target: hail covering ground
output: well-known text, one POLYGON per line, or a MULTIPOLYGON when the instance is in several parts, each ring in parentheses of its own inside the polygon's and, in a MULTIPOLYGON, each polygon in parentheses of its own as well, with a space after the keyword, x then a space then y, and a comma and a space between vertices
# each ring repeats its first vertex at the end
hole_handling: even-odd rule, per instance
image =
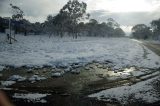
POLYGON ((48 36, 44 35, 32 35, 26 36, 20 35, 16 35, 16 40, 17 38, 18 42, 14 42, 12 45, 5 42, 6 38, 6 34, 0 34, 0 70, 2 70, 6 65, 18 67, 23 66, 40 66, 40 67, 45 65, 50 66, 63 65, 67 66, 68 64, 75 63, 80 63, 84 64, 88 62, 90 62, 94 60, 98 61, 102 61, 106 60, 111 61, 114 65, 115 69, 124 67, 129 66, 134 66, 148 68, 158 68, 160 65, 160 60, 159 56, 158 56, 148 49, 135 41, 132 40, 127 38, 107 38, 85 37, 81 37, 77 39, 73 39, 72 37, 66 37, 62 38, 54 37, 49 38, 48 36))
MULTIPOLYGON (((115 79, 117 75, 125 78, 131 75, 135 76, 139 76, 145 74, 145 70, 150 68, 156 69, 160 68, 160 57, 144 46, 139 41, 126 38, 109 38, 87 37, 79 37, 78 39, 74 39, 71 37, 65 37, 61 38, 57 37, 52 37, 50 38, 46 35, 31 35, 27 36, 19 35, 15 35, 18 42, 14 42, 12 45, 7 43, 5 34, 0 34, 0 72, 7 66, 22 67, 20 66, 37 67, 42 67, 46 65, 55 67, 60 65, 69 67, 70 64, 75 63, 80 63, 83 65, 94 60, 102 62, 107 60, 111 62, 113 70, 114 69, 124 68, 124 72, 116 72, 110 71, 110 74, 113 74, 114 77, 110 77, 110 80, 115 79), (140 67, 142 71, 137 71, 135 67, 140 67), (131 68, 125 68, 129 66, 131 68)), ((152 86, 152 82, 153 82, 159 78, 157 77, 144 81, 143 81, 131 86, 123 86, 102 91, 88 96, 89 97, 97 98, 99 100, 108 101, 112 101, 112 99, 115 99, 122 104, 127 104, 128 98, 134 97, 130 99, 142 99, 142 100, 150 103, 155 102, 159 100, 157 93, 152 86)), ((44 99, 38 99, 47 96, 42 94, 37 94, 35 97, 31 98, 33 94, 16 94, 12 97, 17 98, 28 99, 35 102, 39 102, 39 100, 42 102, 46 102, 44 99)), ((9 86, 13 84, 17 81, 21 81, 26 80, 26 78, 18 75, 13 75, 6 81, 1 81, 1 84, 5 86, 9 86)), ((42 76, 33 75, 27 80, 34 82, 37 80, 45 80, 46 78, 42 76)), ((143 78, 153 76, 159 74, 159 72, 155 72, 143 78)), ((55 73, 51 76, 60 76, 59 73, 55 73)))

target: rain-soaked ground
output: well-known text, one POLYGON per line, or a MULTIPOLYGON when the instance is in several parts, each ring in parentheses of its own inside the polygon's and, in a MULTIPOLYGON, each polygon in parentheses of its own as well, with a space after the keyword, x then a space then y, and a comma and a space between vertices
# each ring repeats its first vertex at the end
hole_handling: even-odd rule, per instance
MULTIPOLYGON (((75 71, 70 70, 61 76, 52 76, 51 74, 54 72, 62 72, 64 71, 64 67, 59 67, 55 68, 51 67, 35 68, 20 67, 20 68, 9 67, 7 68, 2 72, 3 76, 1 79, 3 81, 7 80, 10 76, 15 75, 25 76, 28 80, 20 81, 18 81, 14 84, 8 87, 8 88, 12 88, 9 90, 5 90, 7 93, 11 98, 16 106, 26 106, 30 105, 37 106, 72 106, 117 106, 121 105, 119 103, 115 101, 114 103, 108 103, 87 98, 87 95, 106 89, 107 89, 124 85, 131 85, 136 83, 142 81, 152 78, 153 78, 159 75, 159 69, 144 69, 136 67, 127 67, 117 71, 117 70, 113 71, 112 68, 108 67, 109 61, 107 61, 104 63, 96 62, 94 61, 84 66, 78 66, 78 64, 74 64, 77 66, 72 70, 77 70, 75 71), (34 82, 28 79, 34 75, 42 76, 48 79, 34 81, 34 82), (36 97, 36 95, 40 96, 40 98, 36 97)), ((148 105, 144 103, 135 102, 137 103, 133 103, 129 104, 134 106, 142 104, 143 105, 148 105)), ((157 105, 157 103, 154 104, 157 105)), ((150 105, 152 104, 147 104, 150 105)))
MULTIPOLYGON (((100 62, 92 61, 94 62, 89 63, 84 66, 82 66, 77 63, 72 65, 72 70, 66 70, 65 67, 54 67, 56 68, 46 66, 42 68, 34 67, 30 68, 26 67, 22 67, 16 68, 8 66, 2 73, 3 76, 0 79, 2 81, 6 81, 9 77, 13 75, 17 75, 22 76, 27 79, 23 81, 18 81, 14 84, 6 87, 2 85, 1 86, 4 90, 9 96, 13 103, 17 106, 30 106, 28 105, 37 106, 121 106, 117 101, 111 103, 109 102, 98 101, 95 99, 87 98, 88 95, 102 90, 116 87, 124 85, 132 85, 138 82, 144 81, 146 80, 160 75, 160 69, 147 69, 139 67, 127 67, 117 70, 112 70, 112 66, 110 61, 100 62), (32 75, 36 75, 47 79, 31 80, 32 75), (65 74, 58 74, 63 72, 66 71, 65 74), (53 76, 53 72, 56 73, 53 76)), ((151 104, 147 104, 141 101, 133 101, 135 102, 130 102, 129 106, 160 106, 160 101, 151 104)), ((156 53, 160 53, 160 51, 150 46, 152 45, 144 44, 156 53)), ((160 92, 160 83, 158 82, 152 85, 160 92)))

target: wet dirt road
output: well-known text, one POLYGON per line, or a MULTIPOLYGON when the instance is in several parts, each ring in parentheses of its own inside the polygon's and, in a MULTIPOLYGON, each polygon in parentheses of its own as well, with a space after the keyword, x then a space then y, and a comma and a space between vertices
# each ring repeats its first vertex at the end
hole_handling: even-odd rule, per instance
POLYGON ((142 41, 142 44, 147 47, 155 53, 160 56, 160 44, 157 44, 149 42, 142 41))

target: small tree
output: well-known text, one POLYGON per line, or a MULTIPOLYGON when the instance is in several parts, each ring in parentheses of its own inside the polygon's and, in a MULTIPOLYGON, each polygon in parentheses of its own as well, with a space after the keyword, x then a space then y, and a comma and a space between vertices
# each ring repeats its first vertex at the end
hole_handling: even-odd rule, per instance
MULTIPOLYGON (((13 25, 12 20, 14 21, 18 21, 22 19, 23 19, 23 11, 18 7, 11 4, 10 5, 12 9, 13 15, 12 14, 12 19, 9 18, 9 28, 10 34, 9 35, 7 34, 10 44, 12 44, 12 40, 16 40, 15 41, 17 40, 11 36, 12 34, 11 35, 12 23, 13 25)), ((16 34, 17 32, 17 23, 14 22, 15 30, 16 34)))
POLYGON ((159 39, 160 41, 160 19, 156 19, 158 20, 153 20, 151 23, 151 24, 153 31, 154 39, 159 39))
POLYGON ((115 36, 118 37, 124 37, 125 36, 125 32, 120 28, 116 28, 115 31, 115 36))
POLYGON ((107 21, 107 25, 112 28, 115 29, 120 27, 120 26, 114 19, 110 18, 108 18, 107 21))
POLYGON ((17 6, 15 6, 11 4, 10 5, 12 9, 12 14, 13 12, 12 18, 14 21, 15 33, 17 33, 17 31, 18 29, 17 30, 18 26, 20 26, 20 21, 23 20, 23 16, 24 14, 22 10, 17 6))
MULTIPOLYGON (((22 10, 17 6, 15 6, 11 4, 9 5, 11 6, 13 15, 12 14, 12 19, 14 22, 14 26, 15 32, 16 34, 18 30, 18 26, 20 26, 20 20, 24 19, 23 18, 23 14, 24 15, 22 10)), ((11 32, 10 35, 9 39, 11 40, 9 40, 11 45, 12 41, 11 43, 12 38, 14 40, 17 40, 11 36, 11 32)), ((9 24, 10 27, 10 31, 12 26, 11 25, 13 24, 12 21, 10 21, 10 26, 9 24)))
POLYGON ((47 16, 47 21, 44 22, 44 30, 48 32, 50 36, 49 37, 52 35, 55 30, 54 30, 53 17, 50 15, 47 16))
POLYGON ((88 35, 91 36, 97 36, 97 32, 99 31, 97 31, 98 25, 98 21, 94 19, 90 19, 88 25, 87 23, 88 35))
POLYGON ((134 38, 141 39, 147 39, 151 36, 152 32, 151 33, 150 27, 149 27, 144 24, 139 24, 135 25, 132 29, 132 34, 134 38))
POLYGON ((12 19, 15 19, 17 21, 24 19, 23 18, 24 13, 23 12, 18 6, 15 6, 11 4, 10 5, 12 9, 13 15, 12 14, 12 19))

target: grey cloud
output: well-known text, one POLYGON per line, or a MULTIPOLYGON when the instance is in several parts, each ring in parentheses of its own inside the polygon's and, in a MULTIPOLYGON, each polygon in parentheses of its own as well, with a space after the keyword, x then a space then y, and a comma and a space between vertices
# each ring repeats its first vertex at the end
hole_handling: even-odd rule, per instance
MULTIPOLYGON (((12 4, 19 6, 24 12, 26 20, 27 19, 28 19, 33 22, 37 21, 41 21, 42 22, 46 19, 47 15, 51 14, 54 15, 58 13, 58 12, 62 7, 68 0, 10 0, 12 4)), ((107 18, 112 18, 116 20, 119 23, 124 26, 132 26, 136 24, 141 23, 149 24, 149 23, 151 20, 159 18, 160 16, 159 7, 158 9, 152 12, 137 12, 119 13, 112 13, 108 11, 101 10, 93 11, 90 10, 91 18, 94 18, 102 22, 107 20, 107 18)), ((9 0, 0 0, 0 16, 11 16, 11 9, 9 5, 10 4, 9 0)), ((94 7, 95 3, 94 0, 93 1, 89 0, 82 0, 80 1, 85 1, 89 3, 89 5, 88 3, 89 8, 94 7)), ((148 1, 150 3, 153 1, 159 1, 157 0, 145 0, 148 1)))
POLYGON ((8 0, 0 0, 0 16, 9 16, 9 15, 11 11, 9 11, 9 4, 8 0))
POLYGON ((92 17, 90 18, 94 18, 102 22, 103 21, 105 22, 108 18, 112 18, 116 20, 119 23, 124 26, 133 26, 140 23, 143 23, 148 25, 153 19, 157 19, 160 18, 160 13, 159 11, 149 12, 131 12, 125 13, 127 12, 122 13, 124 12, 120 13, 112 13, 101 10, 97 11, 92 11, 91 14, 92 17))
POLYGON ((47 16, 47 15, 51 14, 53 15, 58 13, 58 12, 61 8, 68 0, 62 0, 64 1, 60 0, 11 0, 11 2, 9 2, 9 0, 0 0, 0 16, 10 16, 11 14, 11 9, 9 5, 11 3, 14 5, 19 6, 24 12, 26 18, 29 19, 34 22, 35 21, 39 21, 43 22, 47 16))

